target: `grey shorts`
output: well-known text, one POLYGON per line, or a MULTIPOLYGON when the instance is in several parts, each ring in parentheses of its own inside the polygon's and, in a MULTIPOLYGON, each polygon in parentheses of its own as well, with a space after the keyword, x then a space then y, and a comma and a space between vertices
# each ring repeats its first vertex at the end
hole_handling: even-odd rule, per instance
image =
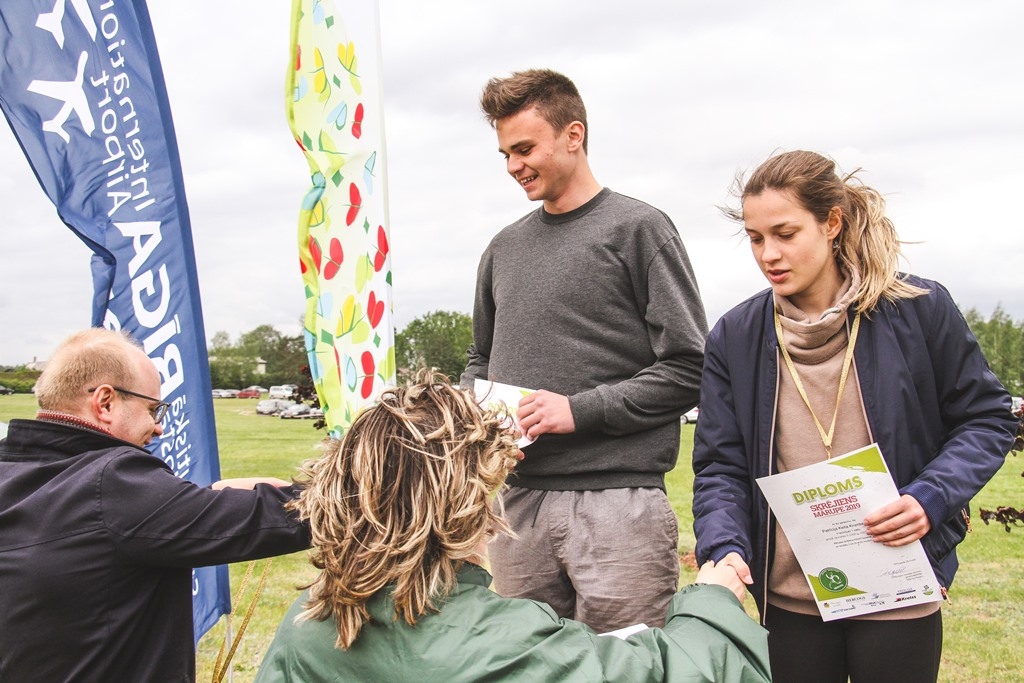
POLYGON ((502 494, 506 515, 518 539, 500 535, 488 545, 495 590, 502 596, 527 598, 548 603, 559 616, 583 621, 599 633, 638 623, 662 627, 669 602, 679 586, 678 522, 664 491, 656 488, 631 488, 584 491, 544 491, 514 487, 502 494))

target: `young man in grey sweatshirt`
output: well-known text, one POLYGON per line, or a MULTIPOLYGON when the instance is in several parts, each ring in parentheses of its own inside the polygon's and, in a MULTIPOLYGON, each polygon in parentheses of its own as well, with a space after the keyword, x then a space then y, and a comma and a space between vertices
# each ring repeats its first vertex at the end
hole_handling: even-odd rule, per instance
POLYGON ((675 466, 679 445, 679 416, 697 404, 707 322, 694 275, 679 234, 668 217, 656 208, 600 186, 588 165, 586 110, 573 81, 551 70, 530 70, 487 82, 480 105, 495 130, 508 172, 532 199, 543 205, 498 233, 484 252, 478 270, 473 320, 474 338, 462 384, 481 378, 537 390, 520 401, 517 412, 522 431, 533 440, 502 498, 516 538, 497 538, 489 548, 496 590, 505 597, 525 597, 549 603, 560 616, 581 620, 601 633, 638 622, 658 627, 678 583, 677 523, 665 491, 664 474, 675 466))

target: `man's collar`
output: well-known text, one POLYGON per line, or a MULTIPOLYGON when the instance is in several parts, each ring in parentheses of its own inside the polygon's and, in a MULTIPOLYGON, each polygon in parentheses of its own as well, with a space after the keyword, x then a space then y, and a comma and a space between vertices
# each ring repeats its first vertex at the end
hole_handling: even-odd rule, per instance
POLYGON ((67 425, 92 431, 111 437, 116 438, 111 432, 101 426, 74 415, 58 411, 40 410, 37 413, 36 419, 40 421, 67 425))

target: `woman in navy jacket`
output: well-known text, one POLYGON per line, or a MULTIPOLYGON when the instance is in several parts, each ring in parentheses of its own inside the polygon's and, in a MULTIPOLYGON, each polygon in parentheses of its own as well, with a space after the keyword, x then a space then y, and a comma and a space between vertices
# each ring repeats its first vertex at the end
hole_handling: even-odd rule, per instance
POLYGON ((896 547, 921 539, 944 593, 957 569, 955 548, 966 532, 966 505, 1000 467, 1011 444, 1015 426, 1008 394, 990 370, 976 340, 947 292, 939 283, 897 273, 899 242, 880 195, 851 176, 838 177, 833 161, 810 151, 778 154, 761 165, 741 189, 742 210, 727 213, 743 222, 755 259, 772 287, 737 306, 720 320, 708 337, 694 454, 694 517, 698 562, 712 560, 730 563, 748 583, 767 629, 775 681, 935 681, 943 636, 937 603, 823 623, 783 532, 779 528, 754 479, 810 464, 877 442, 901 494, 899 501, 868 514, 864 522, 875 541, 896 547))

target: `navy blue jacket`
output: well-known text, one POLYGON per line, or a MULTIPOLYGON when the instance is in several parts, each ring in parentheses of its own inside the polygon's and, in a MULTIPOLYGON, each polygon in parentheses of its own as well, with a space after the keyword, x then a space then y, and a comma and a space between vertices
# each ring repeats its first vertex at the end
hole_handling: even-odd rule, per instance
POLYGON ((290 553, 309 547, 309 528, 283 506, 298 494, 294 487, 257 486, 255 491, 235 489, 215 491, 178 478, 163 461, 135 445, 97 432, 62 424, 13 419, 6 439, 0 441, 0 682, 191 682, 196 678, 192 610, 192 568, 290 553))
MULTIPOLYGON (((908 276, 908 283, 930 290, 926 295, 893 303, 884 300, 869 316, 862 319, 854 357, 869 426, 901 493, 913 496, 924 508, 933 529, 921 540, 942 586, 950 586, 958 564, 954 547, 964 538, 966 525, 960 512, 1001 466, 1012 442, 1017 422, 1010 411, 1011 398, 989 368, 973 334, 945 288, 936 282, 908 276)), ((754 581, 751 591, 763 615, 768 573, 773 552, 773 519, 754 479, 775 473, 774 437, 778 383, 778 345, 773 322, 771 290, 766 290, 735 307, 716 324, 707 341, 693 460, 695 476, 693 509, 698 563, 737 551, 749 565, 754 581)))

